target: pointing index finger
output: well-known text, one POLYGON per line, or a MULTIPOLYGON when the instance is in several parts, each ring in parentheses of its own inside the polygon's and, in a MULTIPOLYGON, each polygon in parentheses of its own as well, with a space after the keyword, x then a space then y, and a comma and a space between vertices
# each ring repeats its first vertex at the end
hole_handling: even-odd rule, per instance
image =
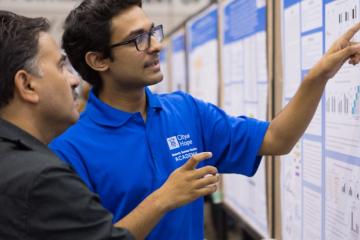
POLYGON ((353 37, 360 29, 360 22, 356 24, 343 34, 343 38, 349 41, 353 38, 353 37))
POLYGON ((210 152, 201 152, 203 153, 196 154, 191 157, 182 167, 182 168, 186 170, 190 170, 195 169, 198 164, 202 161, 206 159, 208 159, 212 157, 212 153, 210 152))

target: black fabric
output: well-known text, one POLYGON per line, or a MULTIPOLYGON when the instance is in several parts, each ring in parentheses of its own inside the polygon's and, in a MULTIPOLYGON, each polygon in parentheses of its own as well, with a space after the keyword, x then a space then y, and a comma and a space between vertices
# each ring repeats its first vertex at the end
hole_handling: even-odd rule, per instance
POLYGON ((4 120, 0 119, 0 240, 34 239, 69 240, 101 240, 105 239, 118 240, 133 239, 127 230, 113 227, 111 214, 101 206, 98 196, 88 190, 86 186, 70 167, 56 157, 46 146, 30 135, 4 120))

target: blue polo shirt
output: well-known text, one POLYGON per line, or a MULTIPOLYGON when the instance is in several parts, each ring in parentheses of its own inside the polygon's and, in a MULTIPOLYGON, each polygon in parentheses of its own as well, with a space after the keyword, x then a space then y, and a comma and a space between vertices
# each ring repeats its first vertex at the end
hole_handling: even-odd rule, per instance
MULTIPOLYGON (((60 158, 69 163, 80 176, 91 190, 99 194, 103 206, 114 214, 114 223, 125 216, 150 194, 161 186, 172 172, 186 162, 193 154, 210 150, 214 156, 210 159, 202 162, 199 166, 210 165, 217 167, 220 173, 236 173, 251 176, 256 172, 261 159, 257 154, 260 148, 269 123, 243 117, 233 117, 229 116, 216 106, 194 98, 186 93, 180 92, 169 94, 156 95, 146 88, 147 102, 147 119, 145 123, 140 113, 127 113, 111 107, 100 100, 91 92, 86 109, 81 116, 79 121, 49 145, 60 158)), ((167 213, 146 239, 163 240, 203 240, 203 197, 191 203, 167 213)))

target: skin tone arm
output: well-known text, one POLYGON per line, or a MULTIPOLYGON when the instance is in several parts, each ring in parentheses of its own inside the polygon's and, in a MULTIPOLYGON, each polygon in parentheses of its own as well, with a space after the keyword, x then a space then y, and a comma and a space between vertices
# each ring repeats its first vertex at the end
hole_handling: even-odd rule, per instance
POLYGON ((131 212, 114 225, 117 227, 122 227, 128 229, 136 239, 144 239, 146 236, 167 212, 173 209, 177 208, 193 201, 200 197, 211 194, 217 190, 216 184, 219 180, 216 167, 208 166, 196 169, 197 163, 209 158, 213 155, 207 151, 193 156, 182 166, 174 171, 163 185, 163 186, 151 194, 143 201, 131 212))
POLYGON ((351 39, 360 28, 360 23, 358 23, 337 40, 313 68, 309 72, 302 82, 297 92, 289 104, 272 120, 264 138, 264 141, 258 155, 279 155, 289 153, 306 129, 312 118, 316 110, 328 80, 334 76, 346 61, 354 65, 358 64, 360 60, 360 44, 351 43, 351 39))

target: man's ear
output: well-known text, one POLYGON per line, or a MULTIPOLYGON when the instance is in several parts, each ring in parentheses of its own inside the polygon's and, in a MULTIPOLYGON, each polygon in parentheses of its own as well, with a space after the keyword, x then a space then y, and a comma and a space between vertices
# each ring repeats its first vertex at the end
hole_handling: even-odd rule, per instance
POLYGON ((19 70, 15 75, 14 81, 15 85, 15 91, 21 99, 27 102, 33 103, 35 104, 39 102, 39 94, 38 94, 36 85, 38 82, 35 77, 31 74, 24 70, 19 70))
POLYGON ((109 64, 109 60, 108 58, 104 58, 102 54, 98 52, 87 52, 85 56, 85 60, 88 65, 94 70, 98 72, 103 72, 107 70, 108 70, 109 67, 108 62, 109 64))

